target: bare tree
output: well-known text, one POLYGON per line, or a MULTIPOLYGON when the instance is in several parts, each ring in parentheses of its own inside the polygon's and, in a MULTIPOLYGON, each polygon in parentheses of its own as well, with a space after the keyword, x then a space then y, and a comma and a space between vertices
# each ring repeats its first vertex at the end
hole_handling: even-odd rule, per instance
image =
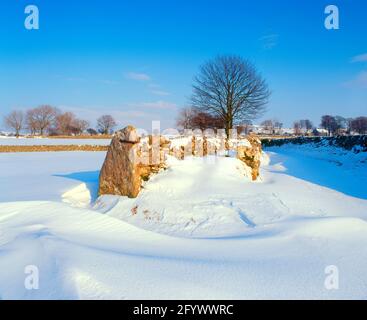
POLYGON ((15 134, 18 139, 21 130, 22 130, 24 122, 24 115, 23 111, 15 110, 16 111, 12 111, 11 113, 4 117, 4 123, 7 127, 12 129, 15 130, 15 134))
POLYGON ((367 117, 360 117, 353 119, 351 122, 351 130, 356 132, 360 134, 366 134, 367 132, 367 117))
POLYGON ((113 117, 110 115, 102 115, 101 117, 97 119, 97 127, 99 132, 103 134, 109 134, 117 124, 113 117))
POLYGON ((302 133, 302 127, 300 122, 299 121, 295 121, 297 122, 294 122, 293 127, 295 136, 296 135, 301 135, 302 133))
POLYGON ((78 134, 79 135, 86 131, 89 126, 89 122, 85 120, 79 119, 75 119, 72 124, 73 130, 72 130, 74 134, 78 134))
POLYGON ((27 112, 27 124, 32 134, 39 132, 42 136, 54 123, 56 118, 59 113, 58 109, 48 105, 42 105, 38 107, 33 109, 32 109, 27 112))
POLYGON ((323 115, 321 121, 321 127, 327 130, 328 131, 328 135, 330 136, 336 132, 339 128, 338 124, 335 118, 336 117, 334 117, 330 115, 323 115))
POLYGON ((31 135, 35 135, 36 134, 38 130, 37 119, 35 109, 31 109, 26 111, 26 124, 29 131, 30 131, 31 135))
POLYGON ((251 121, 244 121, 243 123, 237 126, 237 133, 238 135, 245 134, 245 135, 249 134, 252 128, 252 124, 251 121))
POLYGON ((345 118, 341 116, 336 116, 334 117, 337 123, 337 124, 340 129, 347 129, 348 124, 348 120, 345 118))
POLYGON ((197 112, 194 108, 188 107, 187 107, 180 110, 176 120, 176 124, 177 128, 182 129, 193 129, 192 126, 192 120, 195 115, 197 112))
POLYGON ((272 120, 264 120, 261 124, 261 125, 265 131, 267 131, 268 134, 273 134, 274 132, 274 124, 272 120))
POLYGON ((352 124, 353 120, 355 119, 350 117, 345 119, 346 123, 346 129, 348 134, 350 134, 352 130, 351 125, 352 127, 352 124))
POLYGON ((180 111, 176 123, 177 127, 181 129, 202 129, 200 130, 224 128, 224 123, 221 117, 213 115, 209 113, 201 111, 200 109, 192 108, 185 108, 180 111))
POLYGON ((312 130, 313 126, 312 122, 308 119, 304 119, 299 121, 301 128, 302 129, 306 132, 310 132, 308 131, 312 130))
POLYGON ((56 116, 55 121, 55 130, 57 134, 65 135, 69 135, 72 133, 73 123, 76 119, 75 115, 71 112, 66 112, 56 116))
POLYGON ((194 129, 200 129, 203 131, 207 129, 214 129, 223 128, 224 124, 221 118, 217 116, 214 116, 210 114, 205 112, 197 111, 191 120, 191 128, 194 129))
POLYGON ((83 133, 89 126, 89 125, 88 121, 83 120, 76 117, 74 113, 70 112, 66 112, 60 114, 56 116, 55 121, 55 130, 54 130, 56 134, 67 135, 75 134, 76 135, 83 133))
POLYGON ((283 128, 283 123, 277 120, 274 120, 274 128, 280 130, 283 128))
POLYGON ((270 92, 265 81, 250 62, 238 56, 218 56, 217 58, 204 64, 200 69, 199 75, 195 77, 193 88, 193 94, 191 100, 192 105, 200 110, 222 118, 225 125, 227 136, 229 135, 229 130, 235 125, 241 124, 243 121, 255 119, 263 114, 270 95, 270 92))

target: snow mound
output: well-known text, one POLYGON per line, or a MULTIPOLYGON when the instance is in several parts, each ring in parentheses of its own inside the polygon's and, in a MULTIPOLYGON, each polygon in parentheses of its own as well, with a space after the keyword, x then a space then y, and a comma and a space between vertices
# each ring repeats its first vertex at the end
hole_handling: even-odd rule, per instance
POLYGON ((224 236, 241 234, 254 225, 233 199, 240 196, 242 192, 250 182, 251 170, 242 162, 236 158, 208 156, 203 158, 190 157, 182 161, 170 157, 168 161, 170 165, 168 169, 151 178, 144 186, 143 190, 135 200, 124 197, 101 196, 93 208, 107 214, 143 228, 177 236, 199 237, 224 236), (110 210, 107 209, 113 198, 115 199, 110 210))
POLYGON ((367 222, 357 218, 335 217, 306 219, 302 218, 277 223, 263 232, 234 237, 210 239, 193 239, 172 237, 144 230, 112 217, 91 210, 72 208, 66 204, 51 202, 18 202, 0 204, 0 222, 2 230, 0 237, 0 268, 7 271, 0 273, 0 294, 3 299, 205 299, 287 298, 360 299, 366 298, 365 273, 367 266, 367 252, 364 247, 367 240, 367 222), (323 284, 325 277, 325 267, 332 264, 339 268, 342 281, 340 290, 326 290, 323 284), (40 277, 39 290, 27 290, 24 285, 25 266, 37 266, 40 277))
POLYGON ((0 271, 0 298, 5 299, 305 299, 366 299, 367 267, 367 225, 366 164, 356 155, 325 157, 318 152, 290 150, 285 146, 270 151, 263 155, 260 181, 250 182, 248 170, 238 159, 227 157, 190 158, 183 161, 170 159, 171 167, 145 183, 143 192, 135 199, 103 195, 95 201, 99 170, 105 153, 9 154, 0 156, 0 271), (40 277, 39 290, 27 290, 24 285, 26 266, 38 267, 40 277), (331 265, 339 269, 340 285, 339 290, 327 290, 324 285, 326 268, 331 265))

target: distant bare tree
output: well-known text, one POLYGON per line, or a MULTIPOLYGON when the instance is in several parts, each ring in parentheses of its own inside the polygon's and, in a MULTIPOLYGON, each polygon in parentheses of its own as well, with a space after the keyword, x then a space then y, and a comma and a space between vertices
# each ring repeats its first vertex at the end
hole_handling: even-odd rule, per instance
POLYGON ((251 121, 246 121, 241 124, 242 125, 237 126, 237 133, 238 135, 245 134, 245 135, 249 134, 252 128, 252 124, 251 121))
POLYGON ((250 62, 238 56, 219 56, 213 60, 208 62, 201 67, 199 73, 194 80, 193 93, 191 100, 192 106, 222 119, 225 125, 227 136, 229 135, 229 130, 235 125, 239 125, 243 121, 255 119, 263 114, 270 95, 270 92, 265 81, 250 62))
POLYGON ((187 107, 180 110, 176 120, 176 124, 177 128, 182 129, 192 129, 192 120, 196 113, 197 113, 195 109, 190 107, 187 107))
POLYGON ((346 121, 346 125, 347 133, 349 133, 350 134, 352 130, 352 123, 354 119, 355 118, 346 118, 345 121, 346 121))
POLYGON ((351 122, 351 130, 356 132, 360 134, 366 134, 367 132, 367 117, 360 117, 353 119, 351 122))
POLYGON ((336 116, 334 117, 337 123, 337 124, 340 129, 347 129, 348 124, 348 120, 345 118, 341 116, 336 116))
POLYGON ((339 127, 335 117, 334 117, 330 115, 323 115, 321 121, 321 127, 327 130, 328 131, 328 135, 330 136, 335 133, 338 129, 339 127))
POLYGON ((295 121, 293 127, 295 136, 296 135, 301 135, 302 133, 302 127, 300 122, 299 121, 295 121))
POLYGON ((200 129, 203 131, 207 129, 219 129, 223 128, 224 124, 223 121, 220 117, 211 115, 211 114, 205 112, 197 111, 191 120, 191 128, 194 129, 200 129))
POLYGON ((56 116, 55 123, 55 130, 57 134, 66 135, 76 134, 80 134, 84 132, 88 127, 89 125, 88 121, 83 120, 76 117, 74 113, 70 112, 66 112, 60 114, 56 116))
POLYGON ((97 127, 99 132, 103 134, 109 134, 117 124, 113 117, 110 115, 104 115, 97 119, 97 127))
POLYGON ((274 122, 274 128, 280 131, 283 127, 283 123, 277 120, 272 121, 274 122))
POLYGON ((220 129, 224 127, 224 123, 221 117, 213 115, 209 113, 201 111, 200 109, 192 108, 183 108, 180 112, 176 121, 177 127, 181 129, 199 129, 203 130, 210 129, 216 129, 220 128, 220 129))
POLYGON ((261 124, 261 125, 265 131, 267 131, 268 134, 273 134, 274 132, 274 124, 272 120, 264 120, 261 124))
POLYGON ((31 109, 26 111, 26 123, 27 127, 31 134, 31 135, 35 135, 37 133, 38 129, 37 119, 35 109, 31 109))
POLYGON ((33 135, 38 132, 42 135, 49 129, 54 125, 55 120, 59 112, 58 109, 48 105, 42 105, 38 107, 33 109, 32 109, 27 112, 27 125, 33 135))
POLYGON ((18 138, 21 130, 22 130, 24 122, 24 115, 23 111, 17 110, 13 111, 11 113, 4 117, 4 123, 6 126, 7 127, 13 129, 15 132, 16 137, 18 138))
POLYGON ((56 116, 55 123, 55 130, 58 134, 65 135, 69 135, 72 133, 73 123, 75 121, 76 117, 72 112, 66 112, 60 114, 56 116))
POLYGON ((313 126, 312 122, 308 119, 303 119, 305 120, 300 120, 299 122, 302 130, 303 128, 305 132, 310 132, 308 131, 312 130, 313 126))
POLYGON ((72 130, 74 134, 78 134, 79 135, 86 131, 89 126, 89 122, 85 120, 79 119, 75 119, 72 124, 73 130, 72 130))

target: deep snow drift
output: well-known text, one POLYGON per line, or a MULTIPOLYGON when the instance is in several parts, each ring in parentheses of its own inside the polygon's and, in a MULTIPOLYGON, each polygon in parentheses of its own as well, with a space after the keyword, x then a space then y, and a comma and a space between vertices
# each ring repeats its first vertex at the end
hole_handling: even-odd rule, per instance
POLYGON ((260 181, 252 182, 247 178, 248 172, 241 162, 233 158, 190 158, 184 161, 171 160, 171 167, 147 182, 137 199, 128 199, 124 197, 104 196, 95 201, 98 175, 105 153, 72 152, 68 153, 0 154, 0 295, 3 299, 16 298, 30 299, 49 298, 76 299, 101 298, 125 299, 190 298, 198 299, 293 298, 367 298, 367 197, 364 193, 367 173, 366 156, 336 155, 339 162, 334 161, 329 150, 324 150, 324 156, 311 150, 291 150, 286 146, 270 149, 264 157, 260 181), (40 289, 31 291, 24 288, 24 267, 35 264, 40 269, 40 289), (324 287, 325 269, 330 264, 339 268, 339 290, 328 290, 324 287), (10 202, 18 199, 34 201, 10 202))

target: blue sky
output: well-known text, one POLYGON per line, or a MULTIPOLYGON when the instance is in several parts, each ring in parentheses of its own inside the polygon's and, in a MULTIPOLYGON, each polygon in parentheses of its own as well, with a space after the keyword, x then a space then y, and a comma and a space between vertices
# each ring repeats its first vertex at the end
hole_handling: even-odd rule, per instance
POLYGON ((115 1, 109 0, 71 1, 3 0, 0 11, 0 117, 13 109, 24 109, 42 104, 50 104, 74 113, 93 122, 101 114, 110 113, 117 118, 120 126, 131 123, 139 127, 149 128, 151 120, 160 120, 163 128, 173 126, 177 110, 187 104, 191 91, 192 80, 202 63, 219 54, 237 54, 251 60, 266 78, 273 93, 264 118, 277 118, 289 127, 296 119, 309 118, 317 125, 322 114, 335 114, 351 117, 367 114, 367 2, 363 0, 314 1, 306 0, 237 0, 115 1), (29 4, 37 5, 40 12, 40 29, 35 32, 24 29, 24 7, 29 4), (336 4, 340 11, 340 30, 326 30, 324 26, 324 10, 327 4, 336 4))

